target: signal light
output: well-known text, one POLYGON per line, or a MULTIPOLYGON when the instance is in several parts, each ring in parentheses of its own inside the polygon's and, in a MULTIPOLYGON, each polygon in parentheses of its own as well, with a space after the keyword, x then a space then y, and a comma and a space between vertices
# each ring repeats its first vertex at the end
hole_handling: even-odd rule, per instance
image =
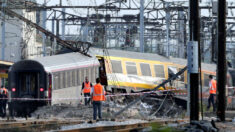
POLYGON ((12 88, 12 92, 15 92, 16 90, 16 88, 12 88))
POLYGON ((45 90, 42 88, 40 88, 40 92, 43 92, 45 90))

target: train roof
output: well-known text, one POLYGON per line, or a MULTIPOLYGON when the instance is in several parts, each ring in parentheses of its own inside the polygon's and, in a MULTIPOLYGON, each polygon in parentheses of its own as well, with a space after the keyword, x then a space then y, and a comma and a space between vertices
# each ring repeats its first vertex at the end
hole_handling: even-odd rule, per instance
MULTIPOLYGON (((216 65, 214 64, 202 63, 202 69, 205 70, 209 71, 216 72, 216 65)), ((173 63, 181 65, 187 65, 187 59, 177 58, 170 58, 170 61, 173 63)))
MULTIPOLYGON (((173 57, 168 58, 157 54, 149 53, 143 53, 128 51, 109 49, 105 50, 96 48, 90 48, 89 54, 93 57, 88 57, 79 53, 75 53, 75 52, 50 56, 43 57, 32 59, 35 61, 39 62, 44 68, 47 72, 54 72, 62 70, 71 69, 78 67, 85 67, 91 65, 89 66, 99 65, 99 63, 95 55, 106 56, 120 57, 127 58, 137 59, 150 60, 155 61, 168 62, 181 65, 187 65, 187 61, 186 59, 176 58, 171 58, 173 57)), ((214 64, 207 64, 203 63, 202 65, 202 69, 214 72, 216 71, 216 65, 214 64)))
POLYGON ((90 53, 90 54, 95 55, 109 56, 120 57, 127 58, 138 59, 149 60, 165 62, 169 62, 169 59, 168 58, 157 54, 149 53, 144 53, 129 51, 120 50, 108 49, 104 51, 106 52, 103 52, 103 49, 91 48, 90 53))
POLYGON ((62 54, 58 55, 42 57, 33 59, 34 60, 42 64, 47 72, 56 72, 62 70, 67 70, 79 67, 83 67, 99 65, 99 64, 98 60, 94 57, 88 57, 79 53, 77 53, 73 52, 73 53, 62 54))
MULTIPOLYGON (((150 60, 155 61, 168 62, 177 64, 185 66, 187 65, 187 59, 177 58, 170 57, 168 58, 157 54, 149 53, 144 53, 129 51, 120 50, 108 49, 103 52, 103 49, 91 48, 90 53, 90 54, 94 55, 109 56, 119 57, 128 58, 137 59, 150 60)), ((217 65, 213 64, 202 63, 202 69, 211 71, 216 72, 216 66, 217 65)))

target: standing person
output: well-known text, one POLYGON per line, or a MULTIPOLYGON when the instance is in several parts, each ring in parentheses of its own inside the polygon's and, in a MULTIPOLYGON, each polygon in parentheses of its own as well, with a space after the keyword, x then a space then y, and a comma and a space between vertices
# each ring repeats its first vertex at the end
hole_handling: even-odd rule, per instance
POLYGON ((82 89, 85 99, 85 105, 89 105, 91 100, 90 97, 90 95, 92 84, 93 83, 89 82, 88 77, 85 77, 85 83, 84 81, 82 85, 82 89))
POLYGON ((4 86, 1 86, 0 91, 0 116, 3 116, 3 97, 4 99, 3 92, 3 88, 2 87, 4 86))
POLYGON ((8 95, 8 90, 4 87, 2 85, 1 89, 2 97, 3 98, 1 103, 2 105, 2 117, 5 117, 6 115, 6 107, 7 103, 8 99, 7 101, 8 95))
POLYGON ((100 79, 98 77, 96 80, 96 85, 93 87, 91 92, 92 94, 93 110, 93 120, 96 120, 97 118, 97 112, 98 110, 98 115, 99 119, 102 119, 101 109, 102 103, 102 101, 105 101, 105 91, 103 87, 100 83, 100 79))
POLYGON ((214 113, 216 108, 215 107, 215 103, 214 99, 216 95, 217 84, 216 80, 214 80, 212 75, 209 75, 209 80, 210 78, 209 85, 209 91, 210 95, 208 99, 208 104, 207 109, 209 109, 212 102, 213 109, 213 111, 214 113))

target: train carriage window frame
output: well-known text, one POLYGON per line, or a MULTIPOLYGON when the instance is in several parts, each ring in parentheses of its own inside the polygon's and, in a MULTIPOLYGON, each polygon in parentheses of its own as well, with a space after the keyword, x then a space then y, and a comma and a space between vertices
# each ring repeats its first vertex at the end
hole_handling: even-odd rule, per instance
POLYGON ((66 87, 71 87, 71 81, 72 83, 71 74, 71 70, 70 70, 68 71, 67 72, 67 76, 68 80, 67 83, 68 81, 68 86, 66 87))
POLYGON ((61 77, 62 77, 61 80, 62 84, 61 84, 60 88, 66 88, 66 72, 64 71, 60 73, 62 74, 61 77))
POLYGON ((155 72, 155 77, 159 77, 159 78, 167 78, 165 77, 165 69, 164 69, 164 65, 161 65, 161 64, 155 64, 153 65, 154 71, 155 72), (159 70, 159 66, 160 68, 163 68, 159 70), (159 74, 159 73, 161 73, 159 74), (159 72, 160 71, 160 72, 159 72))
POLYGON ((81 70, 81 84, 84 82, 85 78, 85 69, 83 67, 81 70))
POLYGON ((92 66, 94 67, 91 67, 91 82, 93 82, 94 84, 95 80, 95 73, 96 75, 95 70, 96 67, 92 66))
POLYGON ((145 63, 140 63, 140 67, 142 75, 143 76, 152 76, 150 65, 151 64, 145 63))
POLYGON ((110 61, 112 68, 112 73, 123 73, 122 62, 121 60, 112 60, 110 61))
POLYGON ((59 85, 60 80, 59 82, 60 78, 60 72, 58 72, 53 75, 54 77, 52 78, 54 78, 53 82, 54 81, 53 83, 55 84, 53 88, 55 89, 59 89, 59 87, 60 83, 59 85))
POLYGON ((78 84, 77 83, 78 86, 81 85, 81 69, 79 69, 77 70, 77 74, 78 80, 77 78, 78 84))
POLYGON ((77 86, 77 80, 76 82, 77 78, 77 69, 74 69, 73 71, 73 75, 74 81, 73 79, 74 83, 74 86, 77 86))
POLYGON ((126 70, 128 75, 138 75, 137 68, 137 64, 135 62, 131 62, 127 61, 125 62, 126 66, 126 70))

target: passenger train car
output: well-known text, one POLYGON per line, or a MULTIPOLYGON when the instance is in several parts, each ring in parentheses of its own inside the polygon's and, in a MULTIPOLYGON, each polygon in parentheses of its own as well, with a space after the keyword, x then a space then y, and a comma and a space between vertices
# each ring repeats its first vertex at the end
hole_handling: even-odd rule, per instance
POLYGON ((32 60, 23 60, 16 63, 10 68, 9 73, 9 87, 10 95, 11 99, 9 103, 9 109, 11 114, 22 116, 21 114, 28 114, 35 110, 37 107, 48 104, 68 103, 72 104, 76 104, 80 101, 73 99, 75 100, 65 100, 77 97, 76 98, 80 97, 80 93, 81 85, 85 77, 88 76, 90 81, 95 82, 95 77, 98 77, 99 64, 98 60, 94 57, 91 58, 77 53, 67 53, 69 54, 58 55, 39 58, 32 60), (60 99, 65 98, 62 100, 60 99))
MULTIPOLYGON (((81 86, 84 79, 87 76, 92 83, 95 83, 95 77, 101 77, 101 82, 105 87, 107 91, 114 92, 135 92, 145 90, 150 90, 174 74, 185 66, 187 62, 183 59, 173 58, 168 58, 155 54, 142 53, 114 50, 107 50, 104 52, 100 49, 91 48, 89 54, 93 57, 89 57, 76 53, 70 53, 45 57, 39 58, 32 60, 25 60, 17 62, 10 68, 9 75, 9 90, 11 94, 10 109, 11 113, 19 113, 28 108, 33 108, 27 111, 32 111, 42 105, 51 104, 66 103, 76 105, 81 101, 77 98, 81 98, 81 86), (44 101, 32 100, 22 100, 20 101, 12 99, 14 98, 26 98, 45 99, 44 101)), ((208 93, 209 74, 216 75, 216 65, 212 64, 202 64, 202 75, 203 93, 208 93)), ((182 89, 186 90, 187 86, 187 72, 165 86, 165 89, 182 89)), ((231 86, 235 86, 235 75, 229 73, 228 75, 229 81, 231 86)))

